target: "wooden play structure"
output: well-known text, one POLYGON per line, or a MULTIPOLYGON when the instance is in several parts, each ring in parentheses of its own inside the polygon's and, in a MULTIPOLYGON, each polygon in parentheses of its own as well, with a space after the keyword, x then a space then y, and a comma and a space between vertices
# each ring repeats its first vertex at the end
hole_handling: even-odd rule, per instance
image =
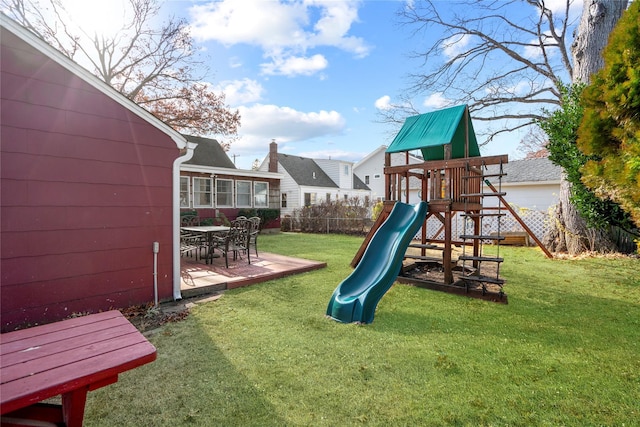
POLYGON ((463 105, 407 118, 403 126, 386 151, 385 160, 385 200, 383 209, 352 262, 352 266, 357 265, 374 233, 387 218, 397 200, 410 203, 410 183, 420 182, 420 198, 428 203, 428 212, 421 230, 407 250, 398 281, 426 288, 456 293, 506 303, 507 297, 503 290, 504 279, 500 277, 500 266, 504 260, 500 255, 500 244, 507 237, 500 227, 500 219, 509 211, 535 243, 551 258, 551 254, 505 200, 506 193, 500 188, 504 175, 502 166, 509 161, 506 155, 481 157, 467 106, 463 105), (405 152, 405 165, 391 165, 391 154, 405 152), (421 151, 423 163, 409 164, 409 151, 421 151), (452 223, 453 217, 464 221, 462 234, 454 234, 452 223), (427 222, 432 218, 438 221, 439 226, 435 232, 428 232, 427 222), (488 220, 498 225, 497 229, 487 233, 482 229, 488 220), (497 247, 488 255, 482 251, 484 243, 491 243, 497 247), (483 202, 490 197, 498 201, 488 206, 483 202))

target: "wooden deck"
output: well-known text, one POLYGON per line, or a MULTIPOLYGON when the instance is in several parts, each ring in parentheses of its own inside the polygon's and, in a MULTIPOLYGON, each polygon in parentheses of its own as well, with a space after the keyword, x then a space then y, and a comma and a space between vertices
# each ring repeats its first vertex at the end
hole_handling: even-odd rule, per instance
POLYGON ((292 275, 311 271, 326 267, 326 263, 311 260, 289 257, 271 253, 261 252, 257 258, 252 252, 251 264, 247 263, 246 256, 235 261, 229 260, 229 268, 225 268, 224 258, 215 258, 213 264, 207 264, 202 260, 197 260, 193 257, 185 256, 181 258, 181 291, 183 298, 198 296, 218 291, 251 285, 292 275))

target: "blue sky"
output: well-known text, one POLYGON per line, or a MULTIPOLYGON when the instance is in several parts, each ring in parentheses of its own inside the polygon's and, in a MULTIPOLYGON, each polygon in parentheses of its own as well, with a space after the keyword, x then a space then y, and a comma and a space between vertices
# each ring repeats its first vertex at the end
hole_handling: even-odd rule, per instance
POLYGON ((240 110, 242 121, 239 140, 234 142, 229 152, 239 168, 250 168, 253 161, 266 157, 270 140, 275 137, 281 152, 316 158, 330 158, 358 161, 379 146, 390 142, 392 129, 387 125, 376 123, 376 101, 380 105, 387 97, 394 98, 405 85, 410 60, 406 58, 411 43, 406 33, 396 24, 395 13, 404 3, 397 1, 344 2, 340 1, 282 3, 275 1, 237 1, 167 1, 163 11, 187 18, 192 26, 192 34, 209 59, 213 85, 226 94, 228 104, 240 110))
MULTIPOLYGON (((188 20, 199 53, 211 70, 206 80, 216 92, 225 92, 227 104, 241 113, 240 138, 232 144, 229 154, 239 168, 249 169, 256 159, 265 159, 271 139, 277 140, 280 152, 308 157, 342 159, 356 162, 381 145, 390 143, 397 129, 388 124, 377 123, 379 109, 384 109, 391 102, 398 102, 409 85, 408 74, 420 69, 422 63, 409 57, 411 51, 429 48, 440 34, 411 36, 411 29, 399 25, 395 13, 412 0, 161 0, 163 17, 174 15, 188 20)), ((74 10, 78 21, 91 24, 96 29, 121 17, 123 0, 97 2, 84 0, 62 0, 67 7, 74 10)), ((523 134, 516 133, 501 136, 481 149, 482 155, 508 154, 512 159, 524 156, 517 148, 523 134)), ((455 104, 438 92, 422 94, 412 100, 422 113, 455 104)), ((434 0, 439 13, 459 13, 459 3, 453 0, 434 0)), ((515 12, 525 15, 529 7, 522 1, 515 12)), ((565 0, 546 0, 546 4, 553 9, 565 0)), ((462 44, 458 44, 442 50, 444 57, 462 44)), ((574 14, 579 12, 582 0, 574 0, 574 14)), ((474 122, 478 134, 482 129, 483 123, 474 122)))

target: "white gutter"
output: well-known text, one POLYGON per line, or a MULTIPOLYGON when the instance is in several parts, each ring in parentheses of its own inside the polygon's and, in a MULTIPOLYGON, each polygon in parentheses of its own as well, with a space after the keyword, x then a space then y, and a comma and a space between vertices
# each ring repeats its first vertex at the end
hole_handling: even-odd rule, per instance
POLYGON ((172 225, 173 245, 172 249, 173 261, 173 296, 174 300, 178 300, 182 299, 180 286, 181 282, 180 249, 180 186, 180 168, 183 163, 191 159, 198 144, 197 143, 187 142, 185 147, 186 152, 175 160, 173 164, 173 181, 172 185, 173 197, 172 210, 173 216, 172 225))
POLYGON ((184 172, 192 172, 219 175, 223 175, 247 177, 270 179, 280 179, 284 178, 284 174, 278 173, 255 170, 234 169, 189 164, 182 166, 181 170, 184 172))

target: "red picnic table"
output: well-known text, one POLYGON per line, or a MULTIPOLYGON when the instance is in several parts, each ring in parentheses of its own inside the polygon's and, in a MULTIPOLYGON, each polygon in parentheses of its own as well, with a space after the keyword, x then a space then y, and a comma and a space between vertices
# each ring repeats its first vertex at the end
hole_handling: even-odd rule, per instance
POLYGON ((20 425, 20 419, 40 420, 69 427, 82 426, 87 392, 116 382, 120 373, 156 360, 156 349, 119 311, 115 310, 7 333, 0 335, 0 413, 2 417, 2 426, 20 425), (43 404, 39 402, 58 395, 62 395, 62 405, 43 404))

